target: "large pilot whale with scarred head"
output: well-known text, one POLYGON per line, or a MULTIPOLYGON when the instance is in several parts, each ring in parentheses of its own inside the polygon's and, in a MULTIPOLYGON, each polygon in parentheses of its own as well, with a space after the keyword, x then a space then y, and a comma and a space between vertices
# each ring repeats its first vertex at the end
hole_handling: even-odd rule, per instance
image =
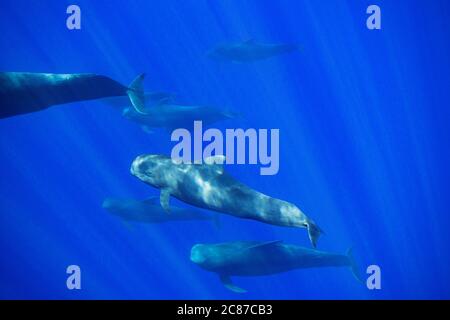
POLYGON ((145 108, 142 84, 144 78, 144 74, 140 75, 127 87, 108 77, 95 74, 64 74, 42 73, 14 72, 2 72, 0 75, 0 118, 4 118, 13 116, 42 110, 54 105, 117 96, 128 96, 132 104, 138 112, 142 112, 145 108))
POLYGON ((180 200, 195 206, 228 214, 241 218, 251 219, 279 226, 307 228, 311 243, 315 247, 321 232, 320 228, 295 205, 285 201, 271 197, 252 189, 225 172, 223 167, 224 156, 208 157, 203 164, 187 164, 163 155, 141 155, 134 160, 131 166, 131 174, 148 184, 161 190, 160 199, 161 205, 166 211, 170 212, 169 198, 173 196, 180 200))
POLYGON ((255 241, 238 241, 215 244, 197 244, 192 247, 190 257, 191 261, 206 270, 217 273, 225 287, 235 292, 241 293, 247 291, 238 287, 232 283, 230 276, 260 276, 280 273, 298 269, 326 267, 338 267, 345 266, 350 267, 355 277, 361 282, 361 277, 352 257, 351 250, 348 250, 346 255, 330 253, 283 243, 282 241, 259 242, 255 241))

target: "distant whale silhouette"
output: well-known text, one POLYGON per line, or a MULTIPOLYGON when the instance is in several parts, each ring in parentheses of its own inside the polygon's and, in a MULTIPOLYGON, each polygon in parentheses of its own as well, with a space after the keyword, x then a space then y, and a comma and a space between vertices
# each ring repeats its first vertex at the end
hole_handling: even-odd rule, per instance
POLYGON ((123 116, 128 119, 142 125, 145 131, 150 131, 150 128, 163 128, 170 132, 178 128, 184 128, 189 129, 193 127, 194 121, 201 121, 206 126, 222 120, 231 119, 237 116, 235 113, 218 109, 213 107, 189 105, 163 104, 158 104, 146 109, 144 113, 140 113, 131 108, 127 108, 123 110, 123 116))
POLYGON ((159 197, 155 197, 142 201, 138 201, 130 199, 122 199, 106 198, 103 202, 102 207, 109 212, 125 221, 138 222, 142 223, 153 224, 176 221, 200 221, 200 220, 217 222, 217 218, 216 215, 208 215, 201 211, 193 208, 186 208, 172 207, 171 213, 169 214, 162 208, 159 202, 159 197))
POLYGON ((178 164, 169 157, 161 155, 141 155, 134 160, 130 168, 131 173, 145 183, 161 190, 160 199, 161 205, 166 211, 170 211, 169 201, 171 196, 195 206, 247 219, 251 219, 279 226, 307 228, 311 244, 315 247, 322 230, 295 205, 285 201, 271 197, 254 190, 240 182, 224 171, 223 165, 216 163, 222 161, 224 157, 213 157, 205 159, 205 164, 178 164))
POLYGON ((129 87, 126 87, 108 77, 94 74, 63 74, 41 73, 4 72, 0 74, 0 99, 1 103, 0 112, 0 118, 4 118, 37 111, 42 110, 54 105, 114 96, 128 96, 136 110, 140 113, 145 108, 142 87, 142 82, 145 74, 140 75, 133 81, 129 87))
POLYGON ((283 243, 282 241, 257 242, 257 241, 239 242, 233 242, 214 244, 197 244, 192 247, 190 257, 191 261, 203 268, 203 269, 217 273, 225 287, 235 292, 246 292, 245 290, 234 285, 229 276, 256 276, 269 275, 297 269, 325 267, 334 267, 345 266, 350 267, 355 277, 360 281, 361 277, 356 267, 350 250, 344 255, 330 253, 283 243))
POLYGON ((207 56, 216 60, 238 62, 249 62, 266 59, 283 54, 289 53, 298 50, 298 46, 294 44, 267 44, 259 43, 253 40, 248 40, 243 42, 223 44, 217 46, 208 52, 207 56))

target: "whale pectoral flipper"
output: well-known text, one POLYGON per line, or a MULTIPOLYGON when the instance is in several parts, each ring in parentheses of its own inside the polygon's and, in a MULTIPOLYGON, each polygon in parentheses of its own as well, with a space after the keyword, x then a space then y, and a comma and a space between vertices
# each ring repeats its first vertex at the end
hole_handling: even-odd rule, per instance
POLYGON ((230 290, 237 293, 243 293, 247 292, 246 290, 239 287, 233 284, 229 276, 225 275, 219 275, 220 279, 220 280, 225 287, 230 290))
POLYGON ((161 189, 160 198, 160 203, 163 209, 168 213, 170 213, 170 203, 169 205, 170 197, 170 190, 167 188, 163 188, 165 189, 161 189))
POLYGON ((127 94, 133 106, 137 112, 142 114, 146 114, 145 109, 145 97, 143 87, 143 82, 145 75, 146 74, 141 74, 135 78, 130 85, 127 91, 127 94))

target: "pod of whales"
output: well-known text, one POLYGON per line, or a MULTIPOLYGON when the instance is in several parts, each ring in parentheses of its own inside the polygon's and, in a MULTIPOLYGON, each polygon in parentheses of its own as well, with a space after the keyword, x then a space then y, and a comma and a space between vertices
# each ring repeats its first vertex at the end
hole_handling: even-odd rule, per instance
POLYGON ((94 74, 63 74, 41 73, 15 72, 2 72, 0 75, 0 99, 1 103, 0 112, 0 118, 4 118, 27 113, 39 111, 55 105, 114 96, 128 96, 135 109, 139 112, 143 112, 145 106, 142 85, 144 74, 140 75, 127 87, 108 77, 94 74))
POLYGON ((224 171, 223 165, 217 163, 219 159, 205 159, 205 164, 190 164, 176 163, 169 157, 162 155, 141 155, 134 160, 130 168, 131 173, 145 183, 161 190, 160 198, 161 206, 170 213, 169 201, 171 196, 192 205, 246 219, 251 219, 279 226, 307 228, 311 244, 315 247, 321 232, 320 228, 296 206, 288 202, 265 195, 243 184, 224 171))
MULTIPOLYGON (((182 208, 169 205, 171 196, 196 207, 279 226, 306 228, 311 244, 315 248, 322 231, 313 220, 306 216, 296 205, 261 193, 240 182, 225 171, 218 157, 206 159, 204 164, 193 164, 179 163, 166 156, 150 154, 138 156, 131 164, 130 172, 143 182, 161 190, 159 196, 142 201, 108 198, 103 201, 102 208, 126 222, 155 224, 177 221, 212 221, 217 225, 217 215, 209 215, 195 208, 182 208)), ((190 128, 197 119, 207 126, 218 121, 235 118, 237 114, 205 106, 173 104, 173 95, 165 92, 143 92, 144 74, 138 75, 128 87, 108 77, 95 74, 64 74, 17 72, 0 72, 0 119, 43 110, 51 106, 80 101, 99 99, 104 103, 120 109, 124 117, 141 125, 146 132, 152 128, 163 128, 169 131, 179 128, 190 128)), ((275 274, 297 269, 325 267, 349 267, 357 279, 361 280, 350 250, 344 255, 315 250, 277 241, 260 242, 256 241, 237 241, 215 244, 195 244, 191 249, 190 260, 205 270, 216 273, 226 288, 235 292, 246 292, 231 282, 231 276, 259 276, 275 274)), ((293 52, 299 49, 296 44, 266 44, 248 40, 241 42, 218 45, 206 54, 212 59, 237 63, 253 62, 293 52)))
POLYGON ((269 275, 299 269, 325 267, 338 267, 343 266, 350 267, 355 277, 359 280, 361 279, 359 272, 355 264, 350 250, 344 255, 330 253, 283 243, 282 241, 259 242, 255 241, 239 241, 215 244, 197 244, 192 247, 190 257, 191 261, 204 269, 218 274, 222 283, 229 289, 237 293, 246 292, 244 289, 238 287, 232 283, 230 276, 258 276, 269 275))

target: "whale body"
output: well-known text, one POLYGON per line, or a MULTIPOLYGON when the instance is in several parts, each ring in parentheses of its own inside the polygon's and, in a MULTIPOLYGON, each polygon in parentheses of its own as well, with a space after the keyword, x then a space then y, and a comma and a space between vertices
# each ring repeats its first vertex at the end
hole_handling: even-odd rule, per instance
POLYGON ((235 118, 235 114, 228 111, 223 111, 213 107, 205 106, 186 105, 166 104, 157 104, 145 110, 145 113, 136 112, 134 108, 127 108, 123 110, 123 116, 128 119, 142 125, 146 131, 150 128, 163 128, 170 132, 175 129, 182 128, 188 129, 193 127, 194 121, 201 121, 206 126, 223 120, 235 118))
MULTIPOLYGON (((165 103, 174 99, 174 94, 165 92, 145 92, 144 95, 145 105, 146 111, 150 107, 157 104, 165 103)), ((134 108, 129 98, 124 96, 117 96, 113 97, 109 97, 98 100, 100 102, 122 111, 126 108, 132 107, 134 108)))
POLYGON ((130 87, 126 87, 114 80, 105 76, 93 74, 64 74, 42 73, 12 72, 2 72, 0 75, 0 118, 4 118, 37 111, 42 110, 54 105, 114 96, 128 96, 133 105, 138 112, 142 112, 144 108, 144 99, 142 89, 143 74, 139 76, 131 83, 130 87))
POLYGON ((346 255, 335 254, 297 246, 289 244, 285 244, 281 241, 257 242, 259 241, 239 241, 215 244, 197 244, 192 247, 190 257, 191 261, 204 269, 218 274, 223 284, 229 289, 235 292, 245 292, 245 290, 238 287, 232 283, 229 276, 259 276, 275 274, 297 269, 325 267, 336 267, 345 266, 350 267, 355 277, 360 281, 361 278, 352 257, 351 250, 348 251, 346 255))
POLYGON ((125 221, 145 223, 150 224, 154 224, 175 221, 209 221, 213 220, 215 222, 218 220, 214 217, 206 214, 198 210, 191 208, 187 208, 171 207, 171 213, 169 214, 162 208, 159 202, 159 197, 155 197, 143 201, 139 201, 130 199, 126 199, 106 198, 103 202, 102 207, 109 212, 125 221))
POLYGON ((169 198, 173 196, 180 200, 192 205, 246 219, 251 219, 279 226, 307 228, 311 244, 315 247, 321 232, 320 228, 295 205, 285 201, 271 197, 252 189, 225 172, 222 164, 224 160, 223 157, 214 157, 206 159, 204 164, 191 164, 179 163, 164 155, 141 155, 134 160, 131 166, 131 174, 148 184, 161 190, 160 199, 161 205, 166 211, 170 211, 169 198))
POLYGON ((248 40, 243 42, 223 44, 219 45, 212 49, 207 54, 207 56, 213 59, 221 61, 244 62, 249 62, 266 59, 298 50, 298 46, 293 44, 268 44, 258 43, 253 40, 248 40))

